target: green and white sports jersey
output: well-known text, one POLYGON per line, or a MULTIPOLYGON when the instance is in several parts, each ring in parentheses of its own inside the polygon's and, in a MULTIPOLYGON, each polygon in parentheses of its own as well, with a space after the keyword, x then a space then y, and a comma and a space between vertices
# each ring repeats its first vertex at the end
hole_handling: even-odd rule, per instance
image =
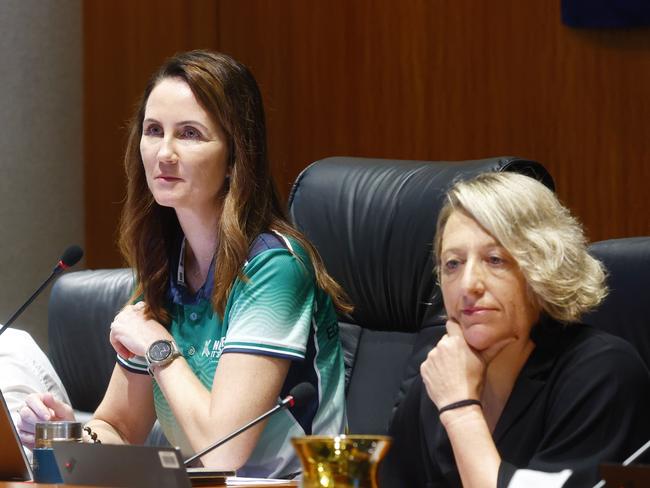
MULTIPOLYGON (((170 330, 182 354, 196 375, 207 388, 211 388, 216 367, 222 354, 231 352, 270 355, 291 360, 290 368, 281 392, 281 399, 297 384, 306 381, 313 385, 317 394, 307 405, 278 413, 270 418, 249 460, 238 472, 240 476, 277 477, 300 471, 300 463, 290 442, 291 437, 315 434, 332 435, 343 433, 346 425, 344 402, 344 371, 337 319, 329 296, 317 287, 308 254, 295 242, 266 232, 255 241, 243 271, 249 281, 236 280, 228 298, 223 321, 213 309, 210 300, 212 290, 213 272, 204 287, 194 296, 189 296, 182 282, 183 263, 181 258, 175 274, 176 279, 171 281, 170 330)), ((187 438, 177 422, 158 385, 154 381, 154 397, 157 416, 170 443, 179 446, 186 456, 193 453, 187 438)), ((146 373, 146 366, 136 360, 125 360, 118 356, 119 363, 129 370, 146 373)))

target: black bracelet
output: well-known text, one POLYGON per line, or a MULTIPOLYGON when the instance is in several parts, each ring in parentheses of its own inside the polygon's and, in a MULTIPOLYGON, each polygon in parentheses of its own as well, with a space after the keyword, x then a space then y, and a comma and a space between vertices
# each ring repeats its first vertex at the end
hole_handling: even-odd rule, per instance
POLYGON ((477 405, 480 407, 482 406, 480 400, 470 399, 454 402, 443 407, 438 410, 439 415, 446 411, 472 405, 477 405))
POLYGON ((101 444, 101 440, 99 440, 96 432, 93 432, 91 428, 87 426, 86 425, 83 429, 90 437, 93 443, 101 444))

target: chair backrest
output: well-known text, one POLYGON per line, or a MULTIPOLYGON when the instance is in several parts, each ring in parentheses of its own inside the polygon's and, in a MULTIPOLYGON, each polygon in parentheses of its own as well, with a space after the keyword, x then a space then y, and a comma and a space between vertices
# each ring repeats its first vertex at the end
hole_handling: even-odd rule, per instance
POLYGON ((70 273, 61 276, 53 286, 48 307, 49 356, 69 395, 73 408, 88 412, 93 412, 103 397, 115 364, 115 353, 109 342, 110 325, 118 311, 126 304, 133 286, 132 272, 128 269, 108 269, 104 270, 89 270, 70 273))
POLYGON ((330 274, 342 285, 356 308, 349 317, 341 317, 342 337, 349 375, 348 404, 349 427, 352 433, 385 433, 406 363, 419 330, 426 325, 440 323, 443 309, 433 274, 432 246, 437 218, 446 190, 458 179, 466 179, 487 171, 515 171, 534 177, 553 189, 552 178, 541 164, 533 161, 510 157, 457 162, 428 162, 338 157, 315 162, 303 171, 295 182, 289 200, 290 214, 294 223, 318 249, 330 274))
POLYGON ((635 345, 646 365, 650 368, 650 313, 647 308, 650 297, 650 236, 607 240, 594 243, 590 247, 591 254, 604 263, 608 273, 607 282, 610 293, 597 310, 584 317, 584 322, 621 337, 635 345))
MULTIPOLYGON (((439 322, 443 306, 436 296, 431 249, 437 216, 446 189, 458 178, 467 178, 486 171, 516 171, 536 177, 552 187, 552 180, 544 168, 536 162, 515 158, 498 158, 461 162, 426 162, 348 158, 330 158, 313 164, 298 177, 290 197, 290 212, 295 223, 318 248, 328 269, 348 293, 356 308, 352 316, 342 318, 342 338, 350 376, 348 403, 351 431, 356 433, 385 431, 396 393, 402 380, 403 370, 419 330, 426 325, 439 322)), ((115 354, 108 340, 110 325, 115 315, 127 301, 133 285, 132 273, 129 269, 80 271, 62 276, 54 285, 49 302, 49 330, 50 356, 69 394, 74 408, 92 412, 102 399, 115 363, 115 354)))

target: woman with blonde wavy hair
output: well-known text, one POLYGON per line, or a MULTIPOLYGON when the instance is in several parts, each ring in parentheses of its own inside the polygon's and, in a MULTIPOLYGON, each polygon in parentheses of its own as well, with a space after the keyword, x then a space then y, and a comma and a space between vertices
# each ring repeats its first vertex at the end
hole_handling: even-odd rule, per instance
MULTIPOLYGON (((240 476, 289 477, 301 467, 289 441, 294 435, 343 433, 345 427, 343 365, 335 307, 349 312, 342 289, 329 277, 314 247, 286 220, 269 171, 263 103, 258 87, 248 68, 226 55, 205 51, 193 51, 173 56, 151 77, 132 120, 125 158, 127 197, 121 221, 120 242, 122 253, 135 274, 136 286, 130 303, 119 313, 112 324, 110 340, 117 353, 117 363, 104 398, 87 427, 104 443, 143 443, 157 417, 169 441, 188 455, 203 449, 271 408, 298 383, 310 382, 318 393, 305 405, 261 423, 201 458, 205 466, 224 469, 239 469, 240 476)), ((31 398, 22 412, 22 430, 29 433, 35 421, 69 417, 68 410, 46 398, 31 398)))
POLYGON ((603 265, 588 254, 581 226, 548 188, 530 177, 512 173, 486 173, 468 181, 457 182, 447 193, 447 201, 439 215, 434 245, 437 272, 448 319, 445 330, 438 333, 416 379, 396 413, 390 430, 395 439, 383 469, 383 486, 480 487, 507 486, 518 467, 547 472, 573 471, 566 486, 591 486, 599 479, 597 467, 603 461, 621 461, 650 437, 650 377, 634 347, 621 339, 578 323, 582 315, 597 306, 607 294, 603 265))

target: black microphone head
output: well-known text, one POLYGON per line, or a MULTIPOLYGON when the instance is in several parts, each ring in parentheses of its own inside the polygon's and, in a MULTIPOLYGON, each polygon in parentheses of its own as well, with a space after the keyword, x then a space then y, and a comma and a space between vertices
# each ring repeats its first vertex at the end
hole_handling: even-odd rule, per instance
POLYGON ((291 407, 298 405, 298 406, 302 405, 312 398, 316 394, 316 390, 313 385, 307 382, 302 382, 297 385, 290 390, 289 394, 293 399, 293 403, 291 407))
POLYGON ((64 252, 60 259, 59 265, 62 269, 66 269, 73 266, 78 263, 83 256, 83 251, 81 247, 77 245, 70 245, 64 252))

